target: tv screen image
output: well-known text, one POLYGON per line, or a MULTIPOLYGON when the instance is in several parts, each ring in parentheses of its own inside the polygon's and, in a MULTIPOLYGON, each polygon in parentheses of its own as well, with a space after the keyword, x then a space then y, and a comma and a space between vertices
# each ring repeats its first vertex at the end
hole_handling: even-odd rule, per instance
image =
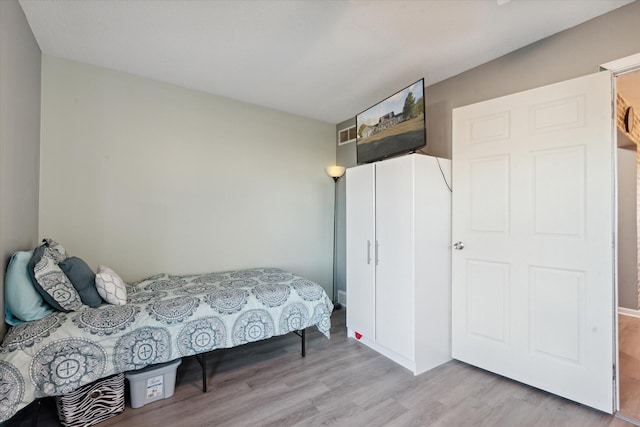
POLYGON ((424 78, 416 82, 364 111, 356 116, 356 151, 358 164, 373 162, 394 155, 413 151, 426 145, 426 131, 424 105, 424 78))

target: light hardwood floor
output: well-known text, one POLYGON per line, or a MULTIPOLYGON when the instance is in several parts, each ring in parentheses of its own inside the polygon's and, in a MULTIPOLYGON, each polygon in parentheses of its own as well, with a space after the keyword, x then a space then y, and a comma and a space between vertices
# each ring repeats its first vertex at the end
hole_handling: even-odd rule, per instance
POLYGON ((620 391, 620 413, 633 419, 640 420, 640 318, 623 315, 618 315, 619 357, 619 365, 620 379, 619 383, 620 391))
MULTIPOLYGON (((100 427, 119 426, 306 426, 332 425, 341 426, 595 426, 629 426, 625 421, 453 360, 420 376, 414 376, 408 371, 361 344, 345 337, 345 309, 334 312, 331 341, 316 331, 308 333, 307 358, 301 358, 299 352, 299 338, 292 334, 232 349, 217 351, 209 356, 209 392, 201 393, 200 369, 194 358, 185 358, 178 370, 174 397, 131 409, 128 403, 124 413, 99 424, 100 427)), ((39 426, 45 427, 57 425, 55 406, 49 401, 44 402, 40 413, 39 426)), ((9 422, 8 426, 28 426, 31 420, 29 408, 9 422)))

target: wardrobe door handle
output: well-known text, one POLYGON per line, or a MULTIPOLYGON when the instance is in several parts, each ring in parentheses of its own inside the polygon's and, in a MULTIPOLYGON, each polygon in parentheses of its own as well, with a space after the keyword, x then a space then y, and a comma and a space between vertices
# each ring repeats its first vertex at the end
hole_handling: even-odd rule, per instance
POLYGON ((369 265, 371 261, 371 253, 370 255, 371 248, 371 244, 370 240, 367 240, 367 264, 369 265))
POLYGON ((375 246, 375 265, 377 266, 379 263, 379 243, 376 239, 375 246))

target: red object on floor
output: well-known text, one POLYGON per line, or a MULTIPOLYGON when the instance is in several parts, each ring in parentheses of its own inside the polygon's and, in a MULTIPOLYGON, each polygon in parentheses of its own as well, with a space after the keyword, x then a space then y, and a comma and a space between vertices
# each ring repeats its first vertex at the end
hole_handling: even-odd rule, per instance
POLYGON ((355 332, 355 335, 356 339, 360 340, 362 336, 363 335, 357 332, 355 332))

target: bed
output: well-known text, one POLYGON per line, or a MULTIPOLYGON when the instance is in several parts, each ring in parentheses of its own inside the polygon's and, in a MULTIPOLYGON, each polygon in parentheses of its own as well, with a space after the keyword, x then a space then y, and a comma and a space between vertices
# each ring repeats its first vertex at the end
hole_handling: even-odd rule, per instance
POLYGON ((196 355, 203 366, 203 386, 206 392, 205 354, 216 349, 232 347, 293 332, 300 333, 312 325, 328 338, 333 305, 321 286, 307 279, 277 268, 256 268, 243 270, 184 276, 162 274, 126 285, 127 303, 123 305, 103 304, 96 308, 85 307, 77 311, 52 313, 41 319, 22 323, 9 329, 0 347, 0 422, 10 419, 17 412, 38 398, 66 394, 84 385, 117 373, 139 369, 148 365, 166 362, 182 357, 196 355))

